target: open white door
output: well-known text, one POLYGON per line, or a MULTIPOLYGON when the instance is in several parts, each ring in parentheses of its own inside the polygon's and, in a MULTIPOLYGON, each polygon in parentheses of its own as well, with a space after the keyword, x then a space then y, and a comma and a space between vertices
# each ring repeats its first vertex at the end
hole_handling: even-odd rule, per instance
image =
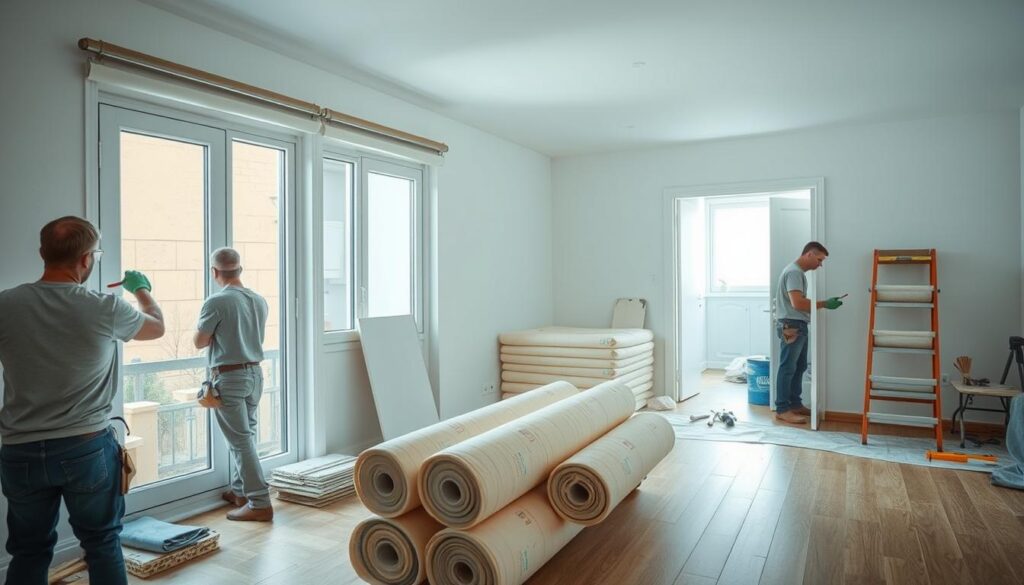
POLYGON ((677 377, 675 387, 675 401, 681 401, 691 397, 699 392, 701 376, 706 364, 706 317, 704 296, 706 271, 704 200, 698 198, 680 198, 675 200, 676 234, 675 242, 677 265, 677 298, 679 304, 676 309, 675 336, 677 343, 677 377))
MULTIPOLYGON (((771 317, 769 321, 771 346, 770 365, 771 369, 770 384, 770 395, 771 407, 774 411, 776 395, 776 381, 780 351, 780 342, 775 332, 776 306, 776 298, 779 293, 778 283, 782 270, 799 256, 805 244, 811 240, 811 221, 809 191, 772 194, 769 200, 770 242, 770 301, 771 317)), ((804 395, 809 396, 812 413, 812 428, 816 428, 816 369, 813 365, 809 367, 810 377, 810 385, 805 381, 804 395)), ((812 317, 810 328, 810 340, 816 340, 815 332, 816 320, 812 317)), ((813 342, 809 347, 808 359, 810 364, 816 355, 813 342)), ((813 281, 809 277, 808 282, 810 292, 809 297, 813 300, 813 281)))

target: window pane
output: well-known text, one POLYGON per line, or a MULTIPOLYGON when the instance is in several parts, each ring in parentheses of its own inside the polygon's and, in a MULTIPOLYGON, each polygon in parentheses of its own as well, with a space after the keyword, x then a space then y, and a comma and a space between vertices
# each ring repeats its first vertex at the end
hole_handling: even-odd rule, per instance
MULTIPOLYGON (((208 411, 195 402, 196 392, 205 376, 205 358, 200 357, 191 340, 205 290, 205 214, 206 150, 205 146, 122 131, 120 137, 121 236, 121 267, 139 270, 148 275, 164 313, 166 332, 161 339, 124 344, 124 413, 132 433, 127 438, 130 449, 134 444, 138 474, 132 488, 210 468, 208 411)), ((135 303, 134 296, 124 292, 126 300, 135 303)))
POLYGON ((232 144, 232 227, 233 247, 240 253, 243 269, 242 280, 245 285, 265 298, 269 306, 264 345, 265 359, 263 363, 264 387, 258 411, 257 445, 261 458, 283 452, 287 449, 284 416, 281 349, 282 344, 280 275, 281 257, 280 227, 283 177, 285 173, 283 150, 234 140, 232 144))
POLYGON ((371 317, 412 314, 412 292, 411 283, 413 262, 412 249, 414 194, 415 181, 371 172, 368 176, 367 193, 367 289, 367 316, 371 317))
POLYGON ((350 245, 352 234, 351 212, 352 208, 354 165, 348 162, 324 159, 323 202, 324 227, 323 234, 324 293, 324 331, 353 330, 352 251, 350 245))
POLYGON ((718 292, 734 290, 767 290, 769 285, 769 226, 768 207, 764 205, 749 206, 712 207, 712 290, 718 292))

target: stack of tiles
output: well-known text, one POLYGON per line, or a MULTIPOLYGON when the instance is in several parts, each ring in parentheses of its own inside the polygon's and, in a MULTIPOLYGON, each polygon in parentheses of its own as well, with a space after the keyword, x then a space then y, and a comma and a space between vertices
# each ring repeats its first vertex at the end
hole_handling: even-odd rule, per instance
POLYGON ((356 457, 338 454, 331 454, 279 467, 274 470, 268 483, 277 490, 277 497, 282 500, 315 507, 322 507, 341 498, 354 493, 354 469, 356 457))
POLYGON ((610 380, 620 381, 634 392, 637 410, 643 407, 647 399, 653 396, 654 348, 652 331, 644 329, 603 329, 556 327, 546 327, 537 329, 505 333, 499 336, 502 368, 502 399, 532 390, 555 381, 564 380, 583 390, 610 380))

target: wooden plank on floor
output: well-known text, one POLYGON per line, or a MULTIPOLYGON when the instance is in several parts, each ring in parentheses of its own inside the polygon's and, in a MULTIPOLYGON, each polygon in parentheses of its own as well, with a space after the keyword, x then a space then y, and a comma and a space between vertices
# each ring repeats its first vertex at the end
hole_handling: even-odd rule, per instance
POLYGON ((844 576, 843 552, 846 542, 846 519, 829 516, 815 515, 811 517, 805 567, 802 582, 806 585, 842 585, 844 576))
MULTIPOLYGON (((1000 496, 999 492, 1008 490, 991 485, 989 474, 980 473, 962 472, 957 474, 957 478, 984 524, 984 533, 991 538, 994 547, 998 550, 1016 582, 1024 584, 1024 525, 1000 496)), ((963 542, 958 540, 963 548, 963 542)))
POLYGON ((783 583, 799 583, 803 578, 810 527, 810 513, 814 504, 816 467, 819 452, 805 449, 801 451, 786 498, 783 505, 761 576, 760 583, 767 585, 783 583))
POLYGON ((728 558, 753 500, 742 497, 727 497, 722 502, 682 569, 687 574, 718 578, 728 558))
POLYGON ((772 539, 786 496, 786 492, 761 489, 758 492, 752 503, 727 560, 718 579, 719 585, 741 585, 758 582, 771 544, 772 539))
POLYGON ((917 534, 930 583, 937 585, 951 584, 966 585, 974 584, 963 556, 942 505, 938 503, 916 501, 912 503, 913 526, 917 534))
POLYGON ((885 567, 881 535, 881 525, 877 522, 869 522, 856 519, 846 519, 846 531, 845 554, 843 559, 844 581, 847 585, 880 585, 885 583, 885 567))

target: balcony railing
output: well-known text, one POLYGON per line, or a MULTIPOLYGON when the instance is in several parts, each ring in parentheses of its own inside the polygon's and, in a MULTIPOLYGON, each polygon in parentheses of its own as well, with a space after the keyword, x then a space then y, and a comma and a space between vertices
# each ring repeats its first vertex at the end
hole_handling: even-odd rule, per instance
MULTIPOLYGON (((132 428, 132 434, 157 442, 157 479, 166 479, 207 468, 209 439, 206 422, 208 410, 198 405, 194 397, 202 381, 207 379, 207 357, 198 357, 128 364, 123 367, 125 404, 147 401, 158 402, 156 417, 156 429, 132 428), (165 390, 164 383, 174 381, 175 374, 188 377, 177 390, 165 390)), ((264 457, 281 451, 281 419, 280 350, 264 351, 265 360, 269 361, 269 371, 264 381, 263 397, 256 414, 257 420, 256 432, 258 452, 264 457)), ((146 462, 137 460, 137 465, 141 467, 146 462)))

